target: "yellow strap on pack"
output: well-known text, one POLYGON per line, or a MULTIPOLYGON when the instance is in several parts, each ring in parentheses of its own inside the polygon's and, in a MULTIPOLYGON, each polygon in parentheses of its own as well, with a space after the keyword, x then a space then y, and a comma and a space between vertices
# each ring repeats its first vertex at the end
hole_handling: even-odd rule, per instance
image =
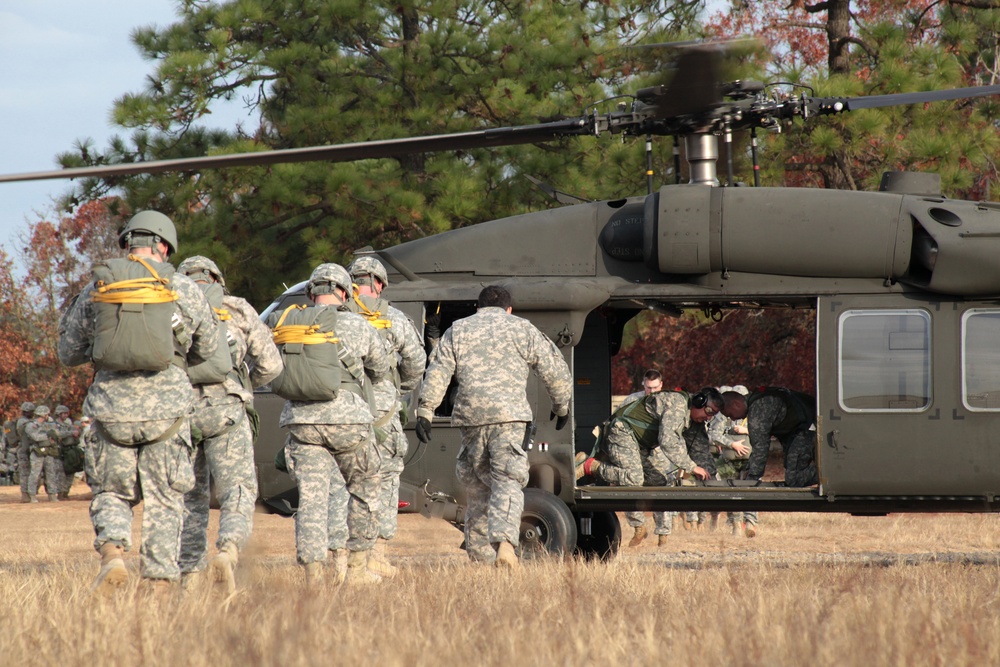
POLYGON ((97 281, 92 297, 93 302, 120 304, 127 303, 149 304, 175 302, 178 298, 177 292, 168 288, 169 280, 160 277, 152 266, 140 257, 130 254, 126 258, 141 263, 150 273, 152 277, 124 280, 106 284, 102 281, 97 281))
POLYGON ((377 329, 389 329, 392 325, 391 321, 387 319, 381 318, 381 311, 372 311, 361 301, 359 291, 357 285, 352 285, 352 295, 354 300, 358 305, 361 310, 360 314, 364 316, 371 326, 377 329))
POLYGON ((220 321, 226 321, 231 319, 232 317, 228 310, 224 308, 213 308, 217 316, 220 321))
POLYGON ((336 344, 340 342, 335 332, 319 332, 319 325, 283 325, 288 313, 294 309, 304 310, 307 306, 298 304, 294 304, 285 309, 275 326, 273 332, 273 340, 276 345, 294 343, 309 344, 332 343, 336 344))

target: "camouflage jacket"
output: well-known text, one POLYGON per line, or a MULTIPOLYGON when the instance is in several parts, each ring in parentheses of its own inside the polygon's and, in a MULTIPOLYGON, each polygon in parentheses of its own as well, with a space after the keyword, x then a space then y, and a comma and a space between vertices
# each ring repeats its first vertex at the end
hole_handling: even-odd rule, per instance
MULTIPOLYGON (((223 305, 232 318, 225 322, 229 333, 235 341, 238 358, 248 366, 251 388, 261 387, 279 375, 283 367, 280 353, 273 341, 272 332, 260 319, 259 315, 250 303, 243 298, 226 294, 223 298, 223 305)), ((205 385, 195 385, 194 391, 204 404, 212 404, 229 401, 228 396, 235 396, 245 403, 251 402, 253 398, 252 389, 245 387, 231 375, 224 383, 205 385)))
POLYGON ((696 466, 705 464, 701 461, 696 461, 689 453, 685 432, 699 424, 690 424, 690 414, 687 395, 672 391, 662 391, 645 396, 646 407, 649 413, 659 418, 659 428, 657 439, 659 447, 674 466, 688 472, 693 471, 696 466))
POLYGON ((30 442, 25 432, 26 425, 32 420, 28 417, 22 416, 17 419, 15 428, 19 444, 21 448, 26 448, 30 447, 30 442))
POLYGON ((525 391, 529 370, 534 369, 542 379, 552 401, 552 411, 561 416, 567 414, 572 394, 572 375, 563 357, 552 341, 526 320, 509 314, 504 309, 488 306, 469 317, 458 320, 446 331, 432 353, 421 389, 416 416, 432 420, 434 410, 442 401, 453 375, 458 383, 458 392, 452 416, 454 425, 479 425, 532 420, 532 412, 525 391))
MULTIPOLYGON (((182 368, 172 364, 164 371, 97 371, 83 407, 84 413, 101 422, 136 422, 175 419, 187 413, 194 400, 188 376, 182 368)), ((212 355, 219 343, 218 321, 200 288, 186 276, 175 273, 171 279, 171 287, 178 295, 175 306, 189 340, 185 351, 190 358, 205 359, 212 355)), ((60 361, 66 366, 76 366, 90 361, 95 335, 95 315, 91 294, 92 286, 88 285, 61 318, 58 350, 60 361)), ((159 262, 150 262, 155 268, 159 262)))
POLYGON ((766 465, 767 457, 770 447, 770 440, 775 426, 782 423, 788 415, 788 406, 781 396, 755 393, 748 397, 747 424, 750 444, 753 449, 748 466, 748 477, 758 479, 763 475, 766 465))
MULTIPOLYGON (((372 423, 374 419, 367 401, 355 391, 340 390, 333 401, 286 401, 279 422, 282 427, 295 424, 314 424, 331 425, 372 423)), ((357 359, 362 363, 368 380, 375 384, 379 383, 388 375, 390 368, 382 339, 363 317, 342 309, 337 313, 337 335, 342 345, 357 359)), ((273 313, 269 325, 273 326, 282 313, 273 313)), ((317 307, 334 307, 330 306, 312 306, 317 307)))
MULTIPOLYGON (((392 374, 388 375, 374 386, 376 405, 380 415, 394 408, 399 396, 413 390, 417 385, 423 374, 426 365, 427 357, 416 329, 411 320, 401 311, 391 306, 383 299, 377 299, 364 295, 356 297, 369 308, 374 308, 376 303, 381 302, 386 304, 386 313, 378 313, 391 324, 387 327, 377 330, 384 343, 390 364, 398 373, 399 387, 398 392, 392 374)), ((359 312, 358 308, 351 307, 352 312, 359 312)))
POLYGON ((58 431, 58 425, 50 420, 40 421, 33 419, 25 426, 25 435, 29 442, 32 449, 36 450, 42 447, 54 446, 58 446, 59 442, 58 431))

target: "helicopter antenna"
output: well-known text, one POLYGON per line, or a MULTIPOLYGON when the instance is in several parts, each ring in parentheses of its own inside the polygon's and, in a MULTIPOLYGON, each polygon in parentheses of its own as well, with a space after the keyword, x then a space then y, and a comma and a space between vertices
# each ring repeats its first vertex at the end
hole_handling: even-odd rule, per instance
POLYGON ((647 188, 647 194, 653 194, 653 173, 652 140, 652 135, 646 134, 646 166, 647 188))
POLYGON ((751 148, 752 164, 754 180, 754 187, 760 187, 760 177, 759 173, 760 169, 758 158, 757 130, 756 126, 751 127, 751 148))

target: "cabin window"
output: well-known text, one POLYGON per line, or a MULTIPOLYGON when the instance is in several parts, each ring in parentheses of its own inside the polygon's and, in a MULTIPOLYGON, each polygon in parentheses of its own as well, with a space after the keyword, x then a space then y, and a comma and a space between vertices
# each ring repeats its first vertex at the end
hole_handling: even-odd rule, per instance
POLYGON ((925 310, 849 310, 841 315, 839 323, 839 347, 838 372, 840 405, 847 412, 889 411, 910 412, 926 409, 930 404, 930 316, 925 310))
POLYGON ((972 309, 963 313, 962 324, 962 386, 964 406, 971 411, 1000 411, 1000 347, 997 342, 1000 341, 1000 310, 972 309))

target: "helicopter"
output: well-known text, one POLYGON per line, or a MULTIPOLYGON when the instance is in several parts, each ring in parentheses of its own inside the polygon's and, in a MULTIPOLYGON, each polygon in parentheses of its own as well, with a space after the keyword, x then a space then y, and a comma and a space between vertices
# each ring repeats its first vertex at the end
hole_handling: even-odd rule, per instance
MULTIPOLYGON (((718 179, 719 144, 730 148, 732 133, 860 109, 998 95, 1000 86, 848 98, 772 95, 752 81, 717 82, 711 52, 693 48, 680 57, 673 82, 637 91, 631 106, 540 124, 443 135, 0 176, 0 182, 212 169, 313 160, 345 161, 548 141, 569 136, 671 136, 683 139, 691 182, 662 186, 646 194, 614 200, 585 202, 478 224, 370 252, 386 265, 391 283, 383 294, 422 329, 428 313, 440 315, 442 329, 473 312, 482 287, 499 283, 512 294, 514 310, 554 340, 574 374, 571 428, 560 432, 541 418, 528 453, 530 471, 521 526, 521 554, 574 552, 607 559, 619 549, 622 531, 615 512, 628 510, 807 511, 876 515, 892 512, 992 512, 1000 509, 1000 450, 993 442, 1000 414, 1000 314, 1000 204, 946 199, 935 174, 887 173, 878 192, 762 187, 723 187, 718 179), (790 309, 809 311, 815 323, 816 460, 819 482, 814 488, 791 488, 779 481, 709 480, 683 486, 637 487, 578 485, 574 474, 576 453, 592 451, 597 428, 611 413, 611 362, 621 344, 624 325, 643 309, 678 315, 689 310, 790 309)), ((446 402, 434 415, 434 441, 421 444, 414 435, 411 399, 408 454, 399 496, 406 509, 461 524, 465 500, 453 468, 461 438, 446 402)), ((290 478, 274 469, 274 456, 285 440, 276 425, 282 401, 265 389, 254 397, 263 422, 255 456, 263 503, 282 512, 293 511, 297 492, 290 478)), ((279 296, 261 316, 306 299, 302 282, 279 296)), ((529 378, 527 394, 537 416, 550 409, 538 378, 529 378)), ((727 186, 735 186, 729 150, 727 186)))

